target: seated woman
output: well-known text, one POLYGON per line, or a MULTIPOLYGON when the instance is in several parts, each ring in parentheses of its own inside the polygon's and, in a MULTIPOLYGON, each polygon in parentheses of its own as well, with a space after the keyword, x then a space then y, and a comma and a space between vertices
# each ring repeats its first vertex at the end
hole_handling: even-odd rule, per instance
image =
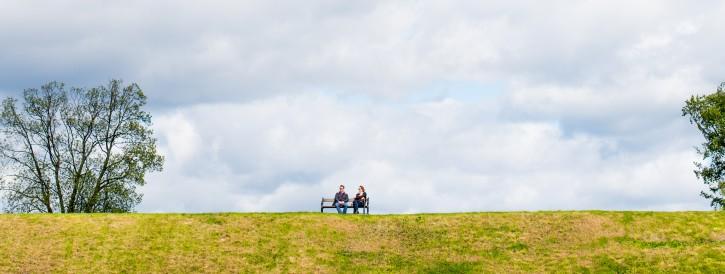
POLYGON ((358 214, 358 208, 364 208, 367 195, 365 191, 365 189, 361 184, 358 189, 358 192, 353 200, 354 214, 358 214))

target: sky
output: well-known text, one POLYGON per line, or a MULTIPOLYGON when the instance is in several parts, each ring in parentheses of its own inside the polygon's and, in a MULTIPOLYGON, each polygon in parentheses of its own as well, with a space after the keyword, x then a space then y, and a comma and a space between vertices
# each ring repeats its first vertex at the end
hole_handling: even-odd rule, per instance
POLYGON ((372 213, 400 213, 523 210, 709 210, 709 202, 698 195, 706 187, 694 176, 695 147, 704 140, 680 112, 690 95, 710 93, 725 79, 725 24, 721 23, 725 8, 723 1, 52 1, 45 2, 0 0, 0 97, 17 96, 24 90, 53 80, 80 87, 98 86, 116 78, 139 84, 149 98, 147 109, 153 116, 153 128, 166 161, 163 172, 148 173, 139 212, 237 212, 317 211, 320 197, 331 197, 342 183, 353 193, 359 184, 367 187, 372 213))

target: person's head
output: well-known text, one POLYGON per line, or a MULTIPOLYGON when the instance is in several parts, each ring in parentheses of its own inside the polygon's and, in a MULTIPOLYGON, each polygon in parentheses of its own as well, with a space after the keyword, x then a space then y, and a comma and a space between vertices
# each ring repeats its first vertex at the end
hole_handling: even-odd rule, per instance
POLYGON ((359 191, 360 192, 365 192, 365 190, 364 186, 360 185, 358 189, 359 191))
POLYGON ((339 188, 339 192, 344 192, 345 188, 345 186, 344 185, 340 185, 339 188))

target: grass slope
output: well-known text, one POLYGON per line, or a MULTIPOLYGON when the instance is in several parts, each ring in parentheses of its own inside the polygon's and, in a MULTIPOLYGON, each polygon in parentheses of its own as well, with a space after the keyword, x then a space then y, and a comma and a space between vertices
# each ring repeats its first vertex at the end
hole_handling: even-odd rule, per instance
POLYGON ((677 212, 673 213, 580 211, 576 212, 534 212, 345 216, 334 214, 296 213, 270 214, 178 214, 0 215, 0 272, 253 272, 338 273, 356 270, 360 273, 375 272, 648 272, 721 272, 725 270, 725 212, 677 212))

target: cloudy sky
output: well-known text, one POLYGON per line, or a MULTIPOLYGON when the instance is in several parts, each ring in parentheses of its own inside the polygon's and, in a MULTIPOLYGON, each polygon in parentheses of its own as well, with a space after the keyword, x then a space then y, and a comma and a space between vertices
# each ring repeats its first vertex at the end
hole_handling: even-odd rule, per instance
POLYGON ((373 212, 433 212, 572 209, 708 210, 708 201, 698 196, 704 186, 693 175, 694 148, 702 139, 680 112, 687 97, 713 91, 725 77, 725 43, 724 4, 720 1, 490 1, 228 1, 0 1, 0 96, 16 96, 24 89, 57 79, 73 86, 96 86, 114 77, 137 83, 146 91, 161 151, 166 157, 165 171, 149 175, 140 212, 278 211, 317 211, 320 196, 331 196, 339 184, 347 184, 352 192, 360 183, 368 187, 373 212))

